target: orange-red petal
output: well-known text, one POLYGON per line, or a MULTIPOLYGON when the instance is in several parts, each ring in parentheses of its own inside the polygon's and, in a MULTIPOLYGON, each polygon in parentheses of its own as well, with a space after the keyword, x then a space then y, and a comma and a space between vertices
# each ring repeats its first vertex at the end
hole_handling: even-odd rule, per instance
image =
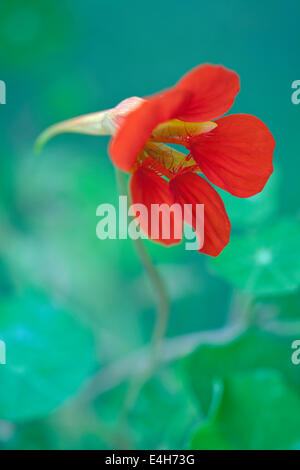
POLYGON ((179 120, 196 122, 209 121, 218 118, 227 112, 233 104, 236 96, 240 89, 240 82, 238 74, 222 66, 218 66, 210 64, 206 64, 197 67, 183 77, 176 86, 176 90, 186 90, 192 93, 192 98, 182 113, 176 116, 179 120))
POLYGON ((151 135, 153 130, 161 123, 174 119, 178 119, 193 122, 199 122, 211 120, 224 114, 232 105, 239 90, 239 78, 236 73, 221 66, 204 65, 196 68, 180 80, 176 86, 160 94, 149 98, 135 110, 128 115, 113 139, 110 146, 110 154, 114 164, 122 170, 127 172, 131 171, 137 156, 151 135))
POLYGON ((154 97, 146 101, 139 107, 128 115, 111 142, 109 152, 113 162, 117 167, 126 172, 130 172, 136 160, 137 155, 142 149, 149 138, 154 128, 159 124, 174 118, 180 112, 185 108, 191 97, 190 91, 171 89, 162 94, 154 97))
POLYGON ((131 198, 133 204, 143 204, 147 209, 147 215, 143 214, 139 214, 139 224, 142 231, 148 235, 151 240, 167 245, 171 245, 181 242, 182 236, 183 223, 181 213, 176 217, 172 211, 169 212, 170 216, 168 219, 168 209, 165 213, 165 217, 162 216, 162 212, 157 211, 158 207, 152 206, 165 204, 166 209, 172 206, 173 202, 172 195, 170 191, 168 182, 156 173, 151 168, 139 167, 133 174, 130 181, 131 198), (152 216, 154 209, 159 216, 158 217, 152 216), (155 233, 155 238, 151 237, 155 233), (167 228, 169 221, 170 223, 167 228))
POLYGON ((201 234, 197 233, 197 228, 201 227, 202 220, 197 220, 197 215, 196 204, 204 204, 204 244, 198 251, 213 256, 217 256, 229 242, 231 226, 222 200, 218 194, 210 184, 202 177, 192 172, 188 172, 177 176, 170 181, 170 189, 174 196, 174 200, 184 208, 184 204, 191 204, 192 212, 192 221, 186 218, 185 221, 192 226, 199 240, 201 239, 201 234))
POLYGON ((190 149, 193 157, 207 178, 215 185, 238 197, 248 197, 256 194, 262 190, 273 171, 273 154, 275 146, 274 138, 265 124, 254 116, 242 114, 224 117, 216 121, 218 126, 207 134, 203 134, 196 137, 192 137, 190 149))

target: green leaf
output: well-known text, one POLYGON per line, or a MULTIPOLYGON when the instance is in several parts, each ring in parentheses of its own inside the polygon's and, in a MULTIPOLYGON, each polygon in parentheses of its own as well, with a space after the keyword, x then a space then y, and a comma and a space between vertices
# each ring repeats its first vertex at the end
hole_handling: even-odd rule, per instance
POLYGON ((241 198, 235 197, 223 190, 218 190, 225 204, 227 212, 234 228, 245 228, 254 227, 270 219, 276 213, 278 206, 278 197, 279 189, 278 178, 276 174, 273 174, 264 189, 257 195, 247 198, 241 198))
MULTIPOLYGON (((146 382, 140 390, 136 401, 128 416, 128 433, 121 432, 114 445, 137 449, 188 449, 190 435, 199 423, 199 412, 194 398, 183 382, 181 377, 177 376, 173 368, 167 367, 160 370, 159 374, 146 382)), ((123 383, 121 386, 117 387, 102 395, 96 400, 95 405, 100 421, 104 423, 116 435, 116 425, 119 421, 121 411, 124 405, 124 399, 128 390, 128 384, 123 383)))
POLYGON ((187 438, 195 427, 199 420, 199 413, 193 399, 181 383, 173 376, 169 373, 165 371, 158 379, 153 379, 145 384, 140 394, 133 413, 131 417, 131 427, 134 432, 134 440, 136 448, 141 449, 171 449, 169 450, 189 448, 187 438))
POLYGON ((213 385, 216 379, 222 380, 236 372, 249 371, 253 371, 259 368, 267 368, 276 369, 282 372, 285 376, 289 383, 300 389, 300 376, 299 371, 291 360, 292 351, 291 346, 292 342, 295 338, 284 338, 274 337, 273 335, 253 330, 246 333, 232 342, 222 345, 204 345, 199 348, 192 354, 182 361, 182 368, 188 381, 198 400, 200 407, 206 416, 210 410, 213 394, 213 385))
POLYGON ((242 373, 225 380, 222 399, 217 412, 197 430, 192 439, 191 449, 207 449, 266 450, 295 449, 300 440, 300 429, 299 425, 300 415, 300 397, 298 393, 286 384, 281 374, 276 371, 268 370, 259 370, 249 373, 242 373))
POLYGON ((15 421, 31 419, 45 415, 76 393, 83 382, 91 373, 95 363, 93 338, 87 329, 65 311, 50 303, 48 299, 35 292, 28 292, 21 297, 1 300, 0 332, 1 338, 6 343, 6 365, 0 365, 0 419, 15 421))
POLYGON ((45 0, 42 3, 37 0, 30 0, 25 4, 20 0, 15 0, 13 3, 5 1, 1 3, 0 30, 0 39, 3 46, 0 52, 1 63, 12 64, 21 70, 27 64, 41 58, 41 54, 46 55, 55 51, 55 48, 60 47, 63 51, 63 47, 70 43, 71 33, 76 35, 76 27, 72 15, 71 9, 62 3, 56 4, 50 0, 45 0), (55 21, 56 29, 56 34, 53 34, 51 26, 55 21))
POLYGON ((293 320, 295 321, 300 320, 300 296, 298 290, 293 293, 289 295, 275 297, 273 296, 269 298, 265 297, 261 299, 259 305, 263 308, 269 310, 273 316, 275 318, 279 320, 293 320))
POLYGON ((215 272, 239 289, 246 291, 254 295, 258 296, 283 294, 295 291, 300 286, 300 222, 292 219, 288 219, 273 224, 273 225, 245 236, 236 237, 232 239, 228 246, 219 257, 211 261, 211 265, 215 272))
POLYGON ((54 433, 46 420, 41 420, 37 421, 27 421, 23 423, 18 423, 18 427, 6 421, 4 422, 7 428, 6 433, 4 428, 3 439, 0 439, 3 449, 8 450, 12 450, 16 449, 21 450, 36 450, 51 449, 58 433, 54 433), (10 424, 11 429, 8 428, 10 424))

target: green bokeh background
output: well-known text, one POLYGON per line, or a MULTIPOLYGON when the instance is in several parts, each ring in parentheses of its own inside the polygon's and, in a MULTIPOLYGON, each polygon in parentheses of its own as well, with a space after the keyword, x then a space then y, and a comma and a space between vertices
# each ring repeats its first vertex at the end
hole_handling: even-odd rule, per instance
POLYGON ((265 449, 300 449, 300 365, 292 364, 292 342, 300 338, 300 252, 299 195, 300 148, 299 129, 300 107, 291 103, 291 83, 299 77, 299 1, 271 0, 155 1, 61 0, 0 0, 1 77, 7 85, 7 104, 0 106, 1 132, 0 155, 0 338, 6 342, 7 365, 0 365, 0 448, 7 449, 265 449), (219 63, 240 73, 242 87, 232 111, 257 115, 268 125, 276 139, 275 170, 263 193, 248 200, 238 200, 221 192, 232 222, 232 242, 215 261, 179 246, 169 249, 146 243, 165 281, 171 300, 171 315, 162 363, 152 378, 145 383, 125 421, 119 418, 131 379, 143 366, 143 348, 149 341, 155 318, 155 298, 130 241, 101 241, 96 238, 96 207, 102 202, 117 203, 114 171, 107 154, 108 139, 75 135, 57 136, 38 157, 32 149, 37 135, 50 124, 78 115, 112 107, 126 97, 148 95, 173 84, 189 69, 204 62, 219 63))

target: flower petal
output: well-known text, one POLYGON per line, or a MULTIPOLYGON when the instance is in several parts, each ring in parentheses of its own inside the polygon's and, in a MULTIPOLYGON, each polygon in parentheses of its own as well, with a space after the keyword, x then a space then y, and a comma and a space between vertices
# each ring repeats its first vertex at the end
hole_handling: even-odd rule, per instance
POLYGON ((207 178, 215 185, 238 197, 248 197, 256 194, 262 190, 273 171, 273 153, 275 146, 275 142, 271 133, 262 121, 251 115, 240 114, 227 116, 216 121, 218 126, 210 132, 196 137, 192 137, 190 149, 193 157, 207 178))
POLYGON ((227 112, 233 104, 236 96, 240 89, 240 83, 239 76, 234 72, 222 66, 217 66, 208 64, 197 67, 183 77, 176 86, 176 90, 186 90, 192 92, 192 99, 182 113, 178 114, 177 118, 184 121, 193 121, 197 122, 208 121, 218 118, 227 112))
POLYGON ((147 215, 139 213, 139 223, 140 227, 144 233, 148 234, 149 238, 165 245, 170 245, 180 243, 182 239, 182 232, 183 224, 181 211, 179 206, 180 213, 167 210, 172 206, 173 202, 172 194, 170 192, 169 185, 167 181, 161 177, 150 168, 140 167, 133 174, 130 181, 131 197, 133 204, 143 204, 147 210, 147 215), (159 205, 164 204, 165 211, 163 215, 157 211, 159 205))
POLYGON ((135 162, 137 156, 144 146, 146 142, 150 137, 154 128, 161 123, 172 119, 185 108, 191 97, 190 91, 171 89, 146 101, 135 110, 129 114, 114 137, 111 142, 109 151, 113 162, 117 167, 126 172, 130 172, 135 162))
POLYGON ((192 122, 208 121, 224 114, 232 105, 239 90, 239 78, 237 74, 221 66, 203 65, 190 72, 174 87, 158 95, 148 98, 145 103, 129 114, 111 142, 110 149, 110 154, 114 164, 124 171, 130 172, 135 162, 136 157, 150 137, 154 129, 160 124, 175 119, 192 122))
POLYGON ((198 251, 213 256, 217 256, 229 242, 231 226, 222 200, 218 194, 210 184, 202 177, 192 172, 188 172, 177 176, 170 181, 170 189, 173 194, 175 202, 179 203, 183 209, 185 204, 191 204, 192 213, 188 219, 187 205, 184 212, 185 218, 185 222, 192 226, 200 241, 202 237, 199 231, 200 224, 203 224, 203 220, 196 219, 200 216, 197 212, 197 204, 204 204, 204 244, 198 251))

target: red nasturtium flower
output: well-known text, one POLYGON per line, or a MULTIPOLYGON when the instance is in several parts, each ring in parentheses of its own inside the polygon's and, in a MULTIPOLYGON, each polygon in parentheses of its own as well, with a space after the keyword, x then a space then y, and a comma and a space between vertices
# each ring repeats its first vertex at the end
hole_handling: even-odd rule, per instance
MULTIPOLYGON (((109 149, 110 156, 114 164, 123 171, 131 174, 130 186, 132 203, 143 203, 151 214, 150 204, 190 204, 192 209, 188 222, 196 229, 196 204, 204 204, 204 243, 200 251, 212 256, 217 256, 229 242, 231 226, 222 199, 210 183, 238 197, 247 197, 255 195, 262 190, 273 170, 272 160, 275 143, 273 136, 262 121, 251 115, 239 114, 222 117, 231 107, 240 88, 239 77, 236 73, 221 66, 203 65, 194 69, 180 80, 174 87, 154 96, 144 99, 134 97, 123 101, 114 109, 77 118, 52 127, 42 137, 42 141, 60 132, 80 132, 99 135, 108 134, 113 135, 109 149), (177 151, 179 144, 186 149, 185 153, 177 151), (176 145, 176 149, 169 146, 176 145)), ((164 239, 160 237, 159 242, 168 245, 181 241, 174 238, 164 239)), ((144 222, 140 219, 142 229, 148 226, 149 236, 151 226, 150 221, 143 228, 144 222)))

